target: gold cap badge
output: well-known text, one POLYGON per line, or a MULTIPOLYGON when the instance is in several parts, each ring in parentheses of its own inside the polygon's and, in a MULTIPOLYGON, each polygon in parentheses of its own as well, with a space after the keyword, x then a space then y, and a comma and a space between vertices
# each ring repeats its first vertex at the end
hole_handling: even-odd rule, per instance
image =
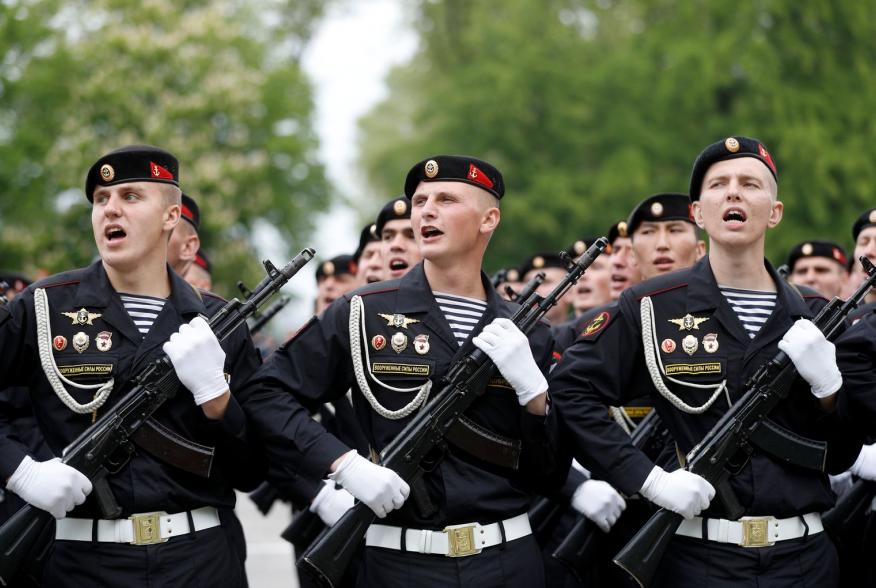
POLYGON ((876 223, 876 209, 875 209, 870 212, 868 219, 870 223, 876 223))
POLYGON ((424 170, 425 175, 429 178, 434 178, 438 174, 439 168, 438 163, 434 160, 430 160, 425 163, 424 170))
POLYGON ((733 137, 728 137, 724 143, 725 147, 729 152, 734 153, 738 152, 740 148, 740 145, 737 139, 733 137))
POLYGON ((403 200, 399 199, 394 203, 393 208, 394 213, 398 216, 404 215, 407 210, 407 203, 403 200))
POLYGON ((112 181, 115 174, 114 169, 111 165, 107 164, 103 164, 100 169, 100 175, 104 182, 108 182, 112 181))
POLYGON ((519 279, 519 272, 515 269, 510 269, 506 274, 506 280, 509 282, 517 282, 519 279))
POLYGON ((663 209, 664 211, 663 205, 659 202, 655 202, 651 205, 650 210, 651 214, 655 217, 660 217, 663 213, 663 209))
POLYGON ((801 251, 803 255, 807 256, 812 255, 812 254, 814 250, 813 245, 810 243, 806 243, 801 247, 801 251))
POLYGON ((582 255, 586 250, 586 243, 582 240, 580 240, 575 242, 573 246, 573 250, 576 255, 582 255))
POLYGON ((322 271, 324 275, 329 276, 333 275, 335 272, 335 267, 334 263, 330 261, 325 261, 322 266, 322 271))
POLYGON ((617 227, 618 233, 620 237, 625 238, 628 236, 628 226, 626 222, 622 221, 618 223, 617 227))
POLYGON ((532 262, 532 266, 537 269, 540 268, 544 267, 545 263, 545 262, 544 258, 540 256, 537 256, 533 258, 532 262))

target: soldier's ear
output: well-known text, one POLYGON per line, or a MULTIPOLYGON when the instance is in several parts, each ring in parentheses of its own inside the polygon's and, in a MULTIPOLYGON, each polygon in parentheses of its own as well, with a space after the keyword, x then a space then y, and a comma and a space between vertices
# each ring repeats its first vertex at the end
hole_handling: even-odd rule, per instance
POLYGON ((163 223, 165 226, 165 230, 169 231, 176 227, 181 218, 181 206, 178 204, 171 204, 165 208, 163 215, 163 223))
POLYGON ((770 213, 768 228, 773 228, 779 224, 783 216, 783 210, 784 206, 781 201, 776 201, 772 203, 772 207, 770 213))
POLYGON ((704 229, 704 223, 702 215, 702 210, 699 201, 694 201, 691 205, 691 209, 695 223, 700 229, 704 229))
POLYGON ((485 210, 483 214, 480 228, 482 233, 490 233, 496 229, 500 221, 501 215, 500 208, 492 207, 485 210))

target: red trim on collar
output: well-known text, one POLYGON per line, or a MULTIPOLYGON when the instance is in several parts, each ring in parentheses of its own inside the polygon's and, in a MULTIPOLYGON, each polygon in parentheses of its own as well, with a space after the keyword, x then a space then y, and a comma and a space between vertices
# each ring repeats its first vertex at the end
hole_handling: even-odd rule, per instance
POLYGON ((643 294, 636 299, 640 300, 645 297, 663 293, 677 289, 683 287, 685 287, 689 284, 686 282, 672 286, 662 289, 647 293, 643 294))
POLYGON ((62 282, 43 286, 41 287, 45 289, 50 288, 67 285, 80 284, 82 280, 70 280, 72 281, 62 282))

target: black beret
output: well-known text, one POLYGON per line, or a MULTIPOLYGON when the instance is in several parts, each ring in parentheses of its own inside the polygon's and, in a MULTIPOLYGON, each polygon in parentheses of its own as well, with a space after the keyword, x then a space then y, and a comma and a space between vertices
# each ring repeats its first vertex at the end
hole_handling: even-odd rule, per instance
POLYGON ((212 266, 205 252, 201 249, 199 249, 196 254, 195 258, 194 263, 209 273, 211 273, 212 266))
POLYGON ((423 160, 413 166, 407 175, 404 190, 406 197, 411 198, 420 182, 439 181, 455 181, 467 183, 483 189, 499 199, 503 197, 505 189, 501 173, 492 165, 482 160, 468 156, 438 155, 423 160))
POLYGON ((323 262, 317 267, 316 276, 317 284, 326 277, 334 275, 336 276, 345 274, 356 275, 358 267, 356 262, 350 254, 341 254, 323 262))
POLYGON ((796 245, 789 253, 787 264, 792 271, 796 262, 801 258, 810 257, 824 257, 832 260, 840 264, 844 267, 847 267, 848 261, 847 255, 842 246, 835 242, 823 240, 813 240, 802 242, 796 245))
POLYGON ((588 236, 574 242, 566 251, 572 259, 577 259, 599 238, 594 236, 588 236))
POLYGON ((5 270, 0 270, 0 282, 5 282, 10 287, 17 290, 24 289, 32 283, 31 279, 23 274, 16 272, 5 270))
POLYGON ((184 193, 182 195, 181 214, 182 218, 186 220, 193 225, 195 229, 199 229, 200 221, 200 214, 198 206, 194 199, 184 193))
POLYGON ((691 175, 689 192, 691 201, 699 200, 703 181, 708 170, 713 164, 722 161, 744 157, 752 157, 762 162, 777 181, 777 173, 776 166, 771 156, 763 144, 757 139, 741 136, 733 136, 717 142, 710 145, 703 150, 695 161, 691 175))
POLYGON ((398 196, 385 204, 379 213, 375 225, 375 235, 380 240, 382 231, 387 222, 392 220, 409 219, 411 218, 410 202, 403 196, 398 196))
POLYGON ((610 253, 611 247, 618 238, 629 238, 628 224, 626 220, 620 220, 611 226, 608 232, 609 247, 606 251, 606 253, 610 253))
POLYGON ((876 225, 876 208, 871 208, 864 211, 856 220, 853 225, 852 230, 853 240, 856 242, 861 231, 868 227, 876 225))
POLYGON ((93 191, 98 186, 107 186, 132 182, 148 181, 153 182, 167 183, 179 186, 179 167, 177 158, 165 150, 149 145, 128 145, 110 152, 100 158, 92 165, 87 174, 86 180, 85 193, 89 201, 93 203, 93 191))
POLYGON ((376 224, 368 224, 361 231, 358 245, 353 255, 354 262, 358 263, 363 252, 368 243, 375 242, 379 242, 380 240, 376 230, 376 224))
POLYGON ((660 193, 648 197, 638 204, 631 213, 627 221, 627 228, 628 234, 633 235, 639 226, 645 221, 660 222, 674 220, 681 220, 693 223, 691 215, 691 201, 687 195, 679 193, 660 193))
POLYGON ((533 270, 540 270, 546 268, 555 267, 567 270, 567 264, 557 252, 541 252, 535 254, 524 261, 523 265, 519 269, 519 273, 522 280, 527 273, 533 270))

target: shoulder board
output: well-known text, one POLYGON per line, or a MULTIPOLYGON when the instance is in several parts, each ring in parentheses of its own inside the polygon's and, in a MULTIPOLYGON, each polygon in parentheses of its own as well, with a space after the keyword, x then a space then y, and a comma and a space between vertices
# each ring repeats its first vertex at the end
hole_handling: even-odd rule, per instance
POLYGON ((637 294, 636 299, 640 300, 646 297, 652 297, 684 287, 688 285, 687 281, 663 287, 643 293, 637 294))
POLYGON ((229 302, 225 298, 211 291, 204 290, 193 286, 193 289, 199 297, 205 296, 211 298, 216 299, 223 303, 223 304, 229 302))

